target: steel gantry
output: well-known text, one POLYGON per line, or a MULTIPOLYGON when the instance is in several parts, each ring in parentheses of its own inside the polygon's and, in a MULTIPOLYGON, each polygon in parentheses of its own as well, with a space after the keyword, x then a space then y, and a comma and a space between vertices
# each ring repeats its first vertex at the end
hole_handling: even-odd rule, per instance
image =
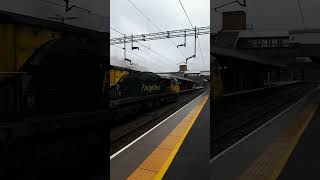
POLYGON ((208 27, 204 27, 185 29, 168 31, 153 33, 137 35, 126 36, 117 38, 110 39, 110 45, 122 44, 127 43, 137 42, 154 40, 165 39, 181 37, 194 36, 209 34, 210 34, 210 26, 206 26, 208 27))

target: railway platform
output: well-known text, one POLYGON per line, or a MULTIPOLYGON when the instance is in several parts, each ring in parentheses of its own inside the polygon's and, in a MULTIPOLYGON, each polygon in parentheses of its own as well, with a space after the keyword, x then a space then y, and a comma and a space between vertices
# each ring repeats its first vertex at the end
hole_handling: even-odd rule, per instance
POLYGON ((301 136, 299 141, 296 145, 289 158, 278 179, 281 180, 304 179, 320 179, 320 175, 318 171, 319 167, 318 163, 319 161, 318 155, 320 151, 320 147, 318 142, 320 135, 319 126, 320 128, 320 110, 319 106, 318 106, 309 124, 301 136))
POLYGON ((110 156, 110 179, 114 180, 123 179, 137 179, 141 180, 146 179, 194 179, 202 176, 204 177, 199 179, 208 179, 209 175, 209 165, 208 161, 209 151, 209 143, 210 103, 208 99, 209 95, 208 90, 195 99, 143 134, 126 146, 110 156), (207 153, 202 152, 207 151, 207 153))
POLYGON ((231 180, 235 179, 244 180, 275 179, 285 180, 290 179, 319 179, 320 175, 317 172, 317 166, 318 158, 315 158, 320 149, 315 143, 320 135, 319 126, 320 110, 319 112, 320 96, 320 86, 317 86, 302 98, 268 121, 223 151, 213 157, 210 161, 210 179, 219 180, 231 180))

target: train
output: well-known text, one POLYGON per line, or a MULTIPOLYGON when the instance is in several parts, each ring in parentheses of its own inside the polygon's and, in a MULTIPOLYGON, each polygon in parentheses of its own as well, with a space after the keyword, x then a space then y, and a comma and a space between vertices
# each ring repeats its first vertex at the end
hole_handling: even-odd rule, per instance
POLYGON ((158 74, 150 72, 132 72, 122 76, 119 81, 115 85, 111 87, 110 92, 110 106, 114 119, 113 121, 116 122, 123 118, 128 116, 137 114, 141 111, 145 112, 152 108, 162 106, 169 103, 176 101, 180 94, 183 93, 192 91, 196 89, 198 82, 182 77, 171 75, 158 74))
MULTIPOLYGON (((163 94, 177 96, 180 90, 179 81, 175 78, 158 75, 154 73, 150 72, 135 72, 137 73, 132 73, 122 76, 122 77, 113 88, 111 91, 114 94, 111 94, 111 98, 114 99, 132 98, 137 97, 141 97, 153 95, 158 95, 163 94)), ((160 98, 159 101, 165 101, 164 99, 160 98)))
POLYGON ((62 23, 4 11, 0 11, 0 52, 0 76, 0 111, 2 115, 1 122, 7 122, 19 120, 24 121, 25 118, 39 118, 44 116, 48 117, 72 112, 87 112, 100 110, 109 111, 108 104, 110 97, 114 106, 120 107, 135 98, 135 101, 148 102, 147 106, 167 103, 176 99, 182 93, 193 89, 197 83, 189 79, 172 75, 145 73, 113 67, 109 65, 107 46, 108 33, 101 32, 73 26, 62 23), (131 92, 123 88, 125 84, 130 85, 130 78, 145 82, 131 92))

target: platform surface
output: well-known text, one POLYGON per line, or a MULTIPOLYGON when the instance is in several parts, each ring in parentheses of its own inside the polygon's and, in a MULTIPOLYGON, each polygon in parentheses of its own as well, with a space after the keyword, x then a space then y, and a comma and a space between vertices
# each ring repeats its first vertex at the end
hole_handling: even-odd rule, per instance
MULTIPOLYGON (((159 125, 146 134, 141 136, 139 140, 136 141, 126 148, 121 150, 114 155, 110 157, 110 179, 115 180, 126 179, 130 176, 130 179, 136 179, 131 177, 135 174, 142 175, 139 177, 145 177, 142 179, 148 179, 148 176, 153 177, 153 171, 136 171, 140 168, 140 170, 146 170, 141 168, 142 163, 146 166, 151 166, 160 162, 163 155, 166 154, 166 151, 156 152, 157 149, 170 134, 175 129, 179 126, 183 126, 182 121, 192 112, 196 109, 203 100, 205 96, 208 96, 208 92, 205 92, 197 98, 182 108, 177 112, 172 115, 164 121, 159 125), (159 154, 159 156, 156 156, 153 161, 154 163, 150 164, 146 163, 146 159, 150 158, 151 154, 159 154)), ((191 130, 196 123, 191 126, 190 132, 194 132, 191 130)), ((164 143, 169 144, 173 142, 166 142, 164 143)), ((186 145, 182 144, 183 148, 186 145)), ((168 141, 175 141, 174 139, 168 141)), ((170 171, 170 166, 168 170, 170 171)), ((188 135, 185 137, 188 138, 188 135)), ((209 129, 207 132, 209 133, 209 129)))
MULTIPOLYGON (((301 132, 302 127, 302 123, 306 124, 304 119, 311 114, 312 110, 319 102, 320 95, 319 88, 316 88, 313 92, 307 95, 278 115, 273 118, 250 134, 210 160, 210 179, 219 180, 223 180, 244 179, 242 180, 276 179, 281 172, 287 155, 290 155, 289 149, 295 145, 291 137, 296 136, 297 132, 301 132)), ((305 180, 309 178, 301 178, 305 180)))
POLYGON ((320 108, 318 107, 317 111, 310 123, 301 137, 298 143, 295 147, 290 157, 282 171, 278 179, 281 180, 308 179, 320 179, 319 164, 319 159, 320 145, 319 141, 320 137, 320 108))
POLYGON ((208 100, 204 106, 202 110, 186 138, 183 143, 165 175, 163 179, 181 179, 185 180, 204 179, 209 179, 210 175, 209 172, 210 142, 210 100, 208 100))

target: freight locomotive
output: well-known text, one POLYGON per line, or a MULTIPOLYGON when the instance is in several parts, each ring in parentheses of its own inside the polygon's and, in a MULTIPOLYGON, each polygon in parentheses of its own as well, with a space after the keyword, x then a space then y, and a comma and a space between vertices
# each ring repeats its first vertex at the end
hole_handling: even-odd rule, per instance
POLYGON ((148 72, 134 72, 129 74, 125 75, 118 81, 116 85, 111 87, 110 92, 111 93, 110 100, 110 107, 112 110, 114 121, 117 121, 125 116, 131 115, 135 115, 141 111, 147 111, 152 108, 156 106, 162 105, 166 103, 175 101, 179 94, 180 89, 178 80, 170 77, 161 76, 154 73, 148 72))
POLYGON ((157 74, 150 72, 132 72, 128 74, 123 76, 115 85, 111 87, 110 92, 111 93, 110 100, 110 106, 113 118, 113 122, 117 122, 124 117, 131 115, 135 115, 141 112, 145 112, 155 107, 159 107, 166 104, 176 101, 180 94, 188 92, 195 90, 196 82, 186 78, 170 75, 165 75, 157 74))
POLYGON ((122 77, 114 87, 115 89, 113 90, 115 93, 113 97, 117 99, 121 98, 140 97, 144 96, 164 94, 176 96, 178 95, 180 89, 178 80, 170 77, 161 76, 154 73, 148 72, 137 72, 135 73, 131 73, 130 75, 126 75, 122 77))

